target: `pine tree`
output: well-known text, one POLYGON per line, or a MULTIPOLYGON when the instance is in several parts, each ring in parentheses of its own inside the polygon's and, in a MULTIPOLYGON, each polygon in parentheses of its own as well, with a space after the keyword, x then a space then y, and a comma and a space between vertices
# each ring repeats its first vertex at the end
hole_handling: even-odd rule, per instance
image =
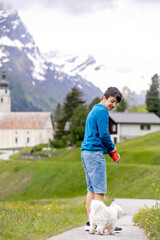
POLYGON ((127 110, 128 106, 127 102, 123 97, 121 101, 121 102, 117 104, 117 105, 115 109, 116 112, 125 112, 123 111, 127 110))
POLYGON ((84 104, 86 102, 82 99, 83 93, 75 87, 74 86, 71 90, 71 92, 69 92, 66 96, 64 100, 63 109, 64 117, 65 121, 69 121, 73 114, 73 111, 80 105, 84 104))
POLYGON ((58 103, 54 114, 54 121, 56 122, 60 119, 62 118, 62 108, 60 103, 58 103))
POLYGON ((68 134, 64 131, 65 125, 68 120, 69 122, 71 118, 75 109, 79 106, 85 103, 85 102, 82 98, 83 95, 81 91, 80 91, 75 87, 71 89, 71 93, 70 91, 66 96, 64 100, 62 112, 62 117, 57 121, 56 134, 56 139, 60 139, 64 136, 68 134))
POLYGON ((85 122, 87 117, 88 111, 87 107, 83 105, 81 105, 77 107, 74 112, 71 119, 70 134, 70 141, 73 143, 75 143, 83 140, 84 136, 85 128, 85 122))
POLYGON ((149 112, 153 112, 157 115, 160 116, 160 77, 156 74, 152 77, 152 81, 149 89, 147 92, 146 97, 146 103, 147 109, 149 112))
POLYGON ((88 107, 89 111, 93 108, 94 105, 100 103, 100 102, 102 99, 98 97, 97 97, 94 99, 93 100, 89 105, 88 107))

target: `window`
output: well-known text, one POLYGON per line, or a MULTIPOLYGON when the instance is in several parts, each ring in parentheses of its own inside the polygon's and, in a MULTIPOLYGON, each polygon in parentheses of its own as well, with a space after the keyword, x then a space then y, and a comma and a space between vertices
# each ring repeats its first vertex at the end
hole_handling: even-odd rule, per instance
POLYGON ((140 128, 142 130, 150 130, 151 129, 150 125, 146 125, 148 124, 144 125, 141 125, 140 128))
POLYGON ((1 104, 3 102, 3 98, 1 98, 1 104))
POLYGON ((27 137, 27 143, 29 143, 29 137, 27 137))
POLYGON ((7 93, 7 90, 5 90, 5 93, 7 93))
POLYGON ((117 137, 114 137, 114 144, 118 143, 117 142, 117 137))
POLYGON ((117 128, 116 130, 116 124, 113 124, 112 127, 112 131, 115 132, 116 132, 117 128))
POLYGON ((18 138, 15 138, 15 143, 18 143, 18 138))

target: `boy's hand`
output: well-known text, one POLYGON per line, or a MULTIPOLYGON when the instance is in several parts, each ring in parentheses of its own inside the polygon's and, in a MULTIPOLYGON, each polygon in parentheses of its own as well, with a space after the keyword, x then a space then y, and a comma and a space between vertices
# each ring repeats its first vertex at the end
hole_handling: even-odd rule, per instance
POLYGON ((111 155, 113 160, 116 162, 118 162, 119 158, 120 160, 120 156, 116 151, 114 152, 110 152, 111 155))

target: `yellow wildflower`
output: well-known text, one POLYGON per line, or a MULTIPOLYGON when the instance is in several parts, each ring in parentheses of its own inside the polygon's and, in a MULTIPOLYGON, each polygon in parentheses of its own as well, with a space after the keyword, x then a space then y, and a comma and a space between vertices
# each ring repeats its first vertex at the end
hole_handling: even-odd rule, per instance
POLYGON ((152 240, 155 240, 155 237, 153 237, 152 240))
POLYGON ((146 223, 148 220, 148 218, 146 218, 145 221, 146 223))
POLYGON ((153 222, 153 224, 156 224, 156 222, 153 222))
POLYGON ((152 186, 156 185, 154 184, 156 183, 152 183, 152 186))

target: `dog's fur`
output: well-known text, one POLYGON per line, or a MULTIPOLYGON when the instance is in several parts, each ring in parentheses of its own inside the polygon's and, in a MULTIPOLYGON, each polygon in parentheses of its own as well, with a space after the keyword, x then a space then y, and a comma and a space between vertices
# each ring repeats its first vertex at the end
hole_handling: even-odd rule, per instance
POLYGON ((95 229, 97 225, 97 233, 101 235, 103 235, 105 231, 105 229, 108 229, 109 234, 112 235, 114 234, 114 229, 116 221, 123 216, 124 216, 124 212, 120 206, 114 203, 112 203, 108 208, 102 201, 98 200, 92 200, 90 207, 91 211, 90 214, 90 233, 93 234, 95 233, 95 229))

